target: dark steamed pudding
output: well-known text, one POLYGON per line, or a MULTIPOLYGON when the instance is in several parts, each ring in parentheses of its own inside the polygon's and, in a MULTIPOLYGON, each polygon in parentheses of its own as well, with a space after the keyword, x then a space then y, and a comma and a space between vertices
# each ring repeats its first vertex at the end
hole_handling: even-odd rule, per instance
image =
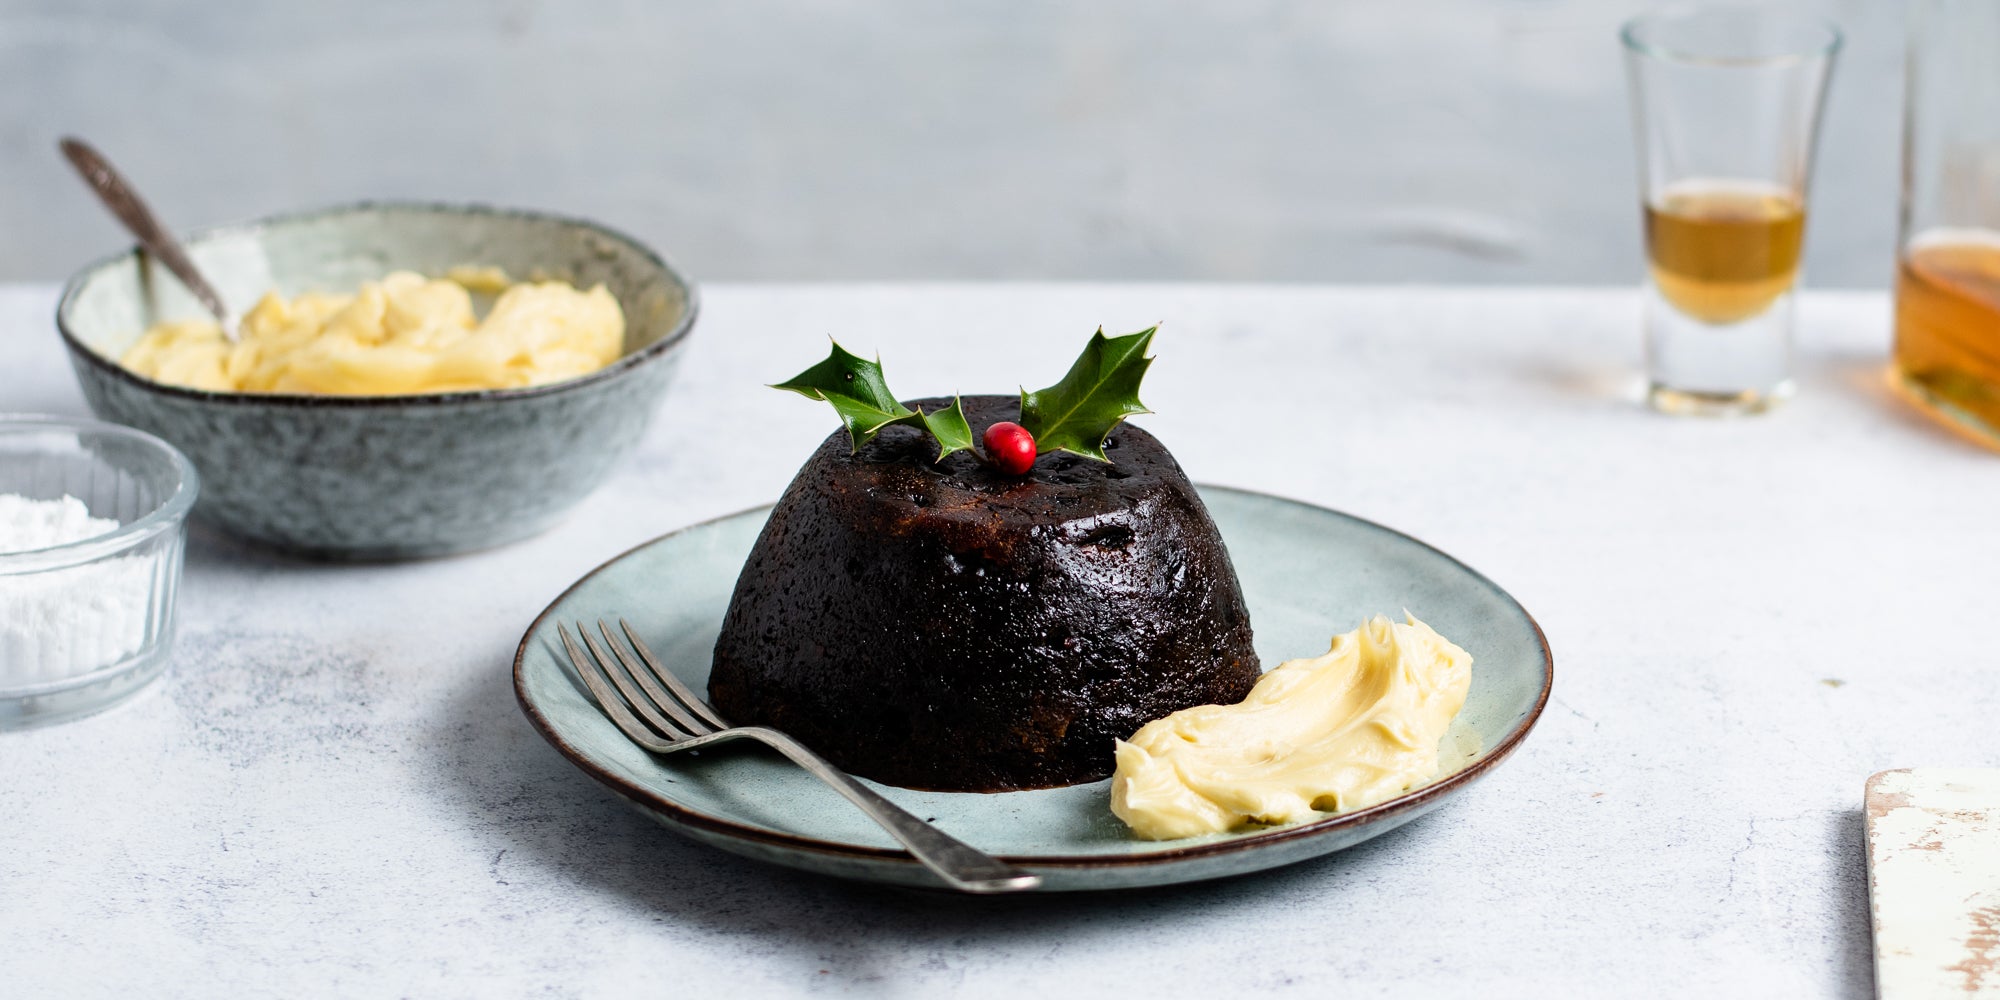
MULTIPOLYGON (((937 790, 994 791, 1058 786, 1106 778, 1113 771, 1113 741, 1181 708, 1241 701, 1260 674, 1247 613, 1228 554, 1195 489, 1164 446, 1142 429, 1121 424, 1106 442, 1110 465, 1067 454, 1043 454, 1027 478, 1007 477, 961 452, 934 464, 935 443, 916 428, 891 427, 854 455, 845 429, 834 432, 810 458, 775 507, 741 573, 715 651, 709 690, 715 707, 734 724, 765 724, 791 734, 843 769, 888 784, 937 790)), ((997 420, 1018 420, 1018 398, 980 395, 963 401, 975 434, 997 420)), ((914 401, 927 411, 950 403, 946 398, 914 401)))

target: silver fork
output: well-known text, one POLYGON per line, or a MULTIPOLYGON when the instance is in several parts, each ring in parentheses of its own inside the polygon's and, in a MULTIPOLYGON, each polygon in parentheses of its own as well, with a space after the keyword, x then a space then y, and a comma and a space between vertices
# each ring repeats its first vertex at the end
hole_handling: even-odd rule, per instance
POLYGON ((992 894, 1034 889, 1042 878, 980 852, 909 813, 836 768, 782 732, 765 727, 729 725, 655 657, 622 617, 620 626, 639 662, 635 661, 601 618, 597 623, 604 640, 602 645, 581 625, 557 626, 570 660, 607 716, 629 739, 650 752, 666 754, 739 739, 752 739, 775 749, 853 802, 952 888, 971 893, 992 894), (570 635, 571 627, 591 650, 587 655, 570 635))

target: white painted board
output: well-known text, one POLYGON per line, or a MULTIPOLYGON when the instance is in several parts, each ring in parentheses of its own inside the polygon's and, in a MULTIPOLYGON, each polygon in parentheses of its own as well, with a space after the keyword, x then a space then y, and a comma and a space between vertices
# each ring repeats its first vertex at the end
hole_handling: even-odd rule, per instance
POLYGON ((1915 768, 1878 772, 1866 784, 1865 801, 1877 988, 1882 1000, 1920 1000, 1924 998, 2000 998, 2000 769, 1915 768))

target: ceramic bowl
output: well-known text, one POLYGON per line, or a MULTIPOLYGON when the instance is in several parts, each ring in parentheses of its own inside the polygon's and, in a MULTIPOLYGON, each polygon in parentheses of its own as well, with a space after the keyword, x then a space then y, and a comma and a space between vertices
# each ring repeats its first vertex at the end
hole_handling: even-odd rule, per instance
POLYGON ((638 441, 665 392, 698 310, 695 287, 653 252, 634 240, 591 223, 542 214, 475 206, 369 203, 270 218, 196 234, 187 243, 191 256, 227 301, 244 309, 271 288, 288 297, 310 290, 344 292, 398 269, 439 276, 458 266, 497 266, 516 279, 555 277, 585 288, 602 282, 618 300, 628 321, 624 357, 601 371, 569 381, 530 388, 378 397, 219 393, 160 384, 124 370, 115 360, 154 322, 205 315, 178 281, 136 250, 93 263, 67 282, 56 319, 89 405, 100 417, 154 433, 189 455, 205 482, 196 517, 240 537, 300 554, 335 559, 398 559, 466 551, 517 540, 547 528, 594 489, 638 441))

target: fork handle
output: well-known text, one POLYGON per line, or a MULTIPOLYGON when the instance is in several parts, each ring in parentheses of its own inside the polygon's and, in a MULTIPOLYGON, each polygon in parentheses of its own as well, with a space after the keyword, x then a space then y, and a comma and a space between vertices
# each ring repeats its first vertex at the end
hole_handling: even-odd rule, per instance
POLYGON ((1040 886, 1041 877, 995 858, 955 838, 891 802, 781 732, 760 727, 747 727, 735 730, 771 746, 833 788, 864 811, 921 862, 953 888, 970 893, 991 894, 1027 890, 1040 886))

